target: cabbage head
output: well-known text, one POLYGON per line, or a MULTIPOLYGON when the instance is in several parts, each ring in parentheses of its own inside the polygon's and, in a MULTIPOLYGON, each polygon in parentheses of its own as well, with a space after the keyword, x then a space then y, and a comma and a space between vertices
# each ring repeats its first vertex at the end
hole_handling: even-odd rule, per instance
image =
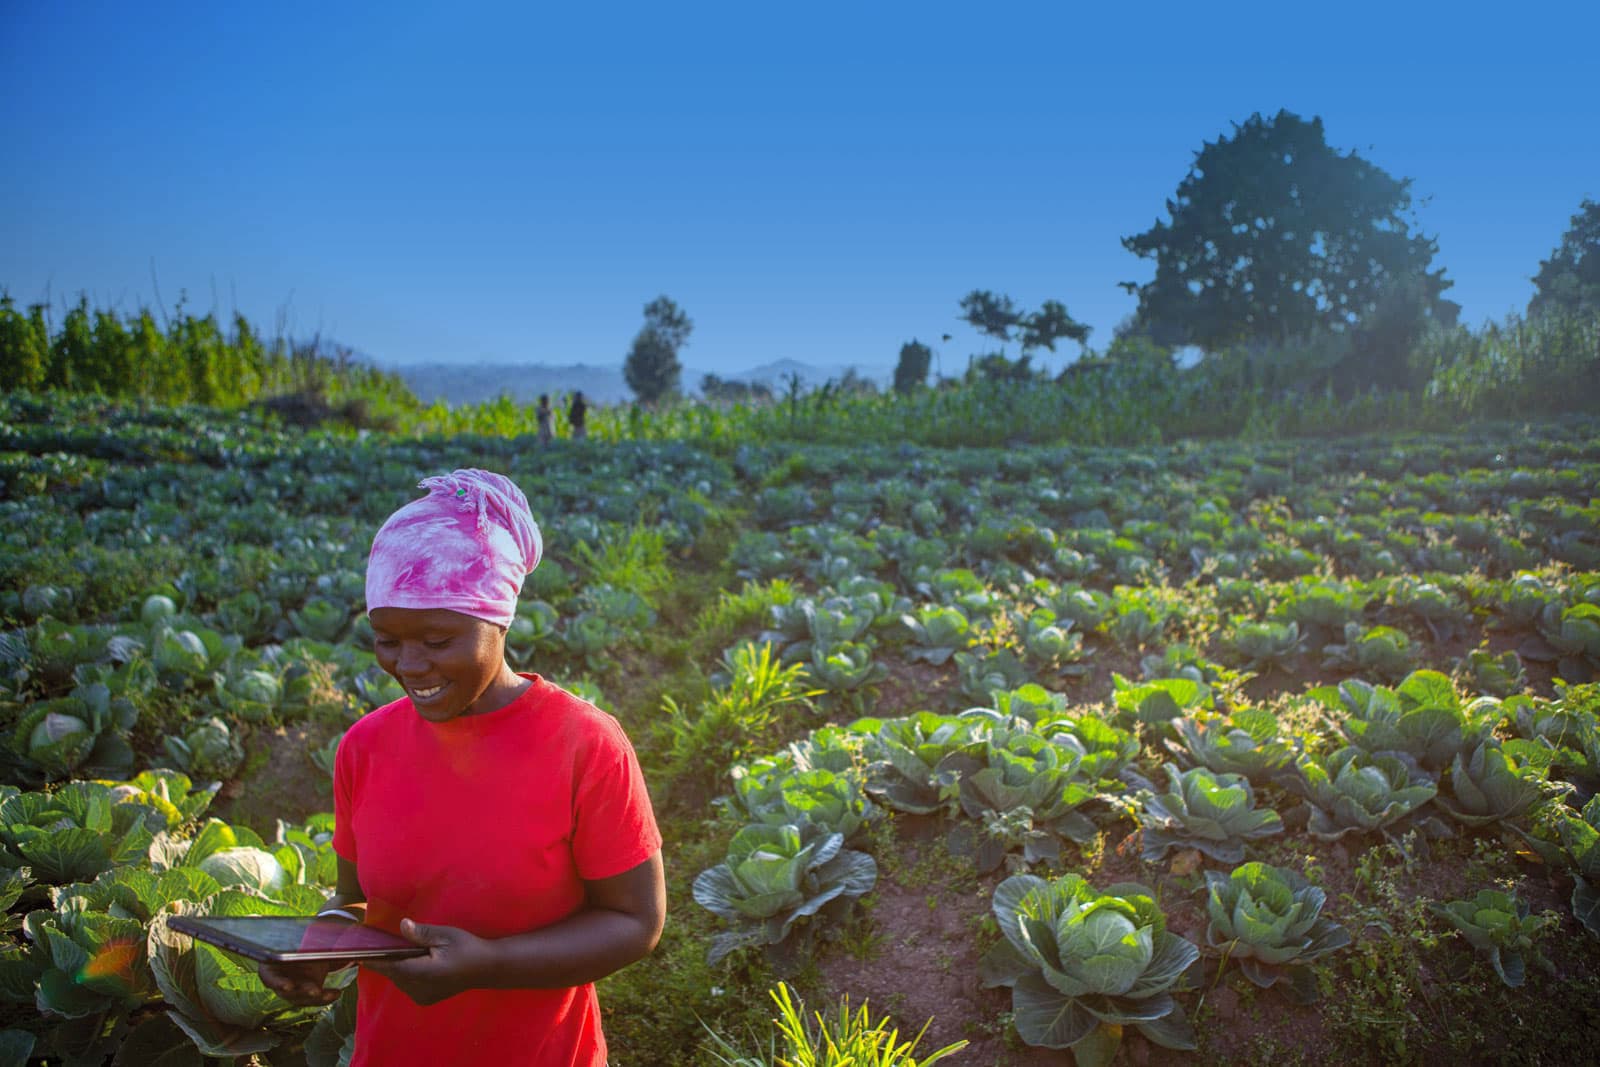
POLYGON ((1295 755, 1293 743, 1281 738, 1278 717, 1265 708, 1240 708, 1227 717, 1201 716, 1176 718, 1171 721, 1178 741, 1167 741, 1167 747, 1186 763, 1205 767, 1214 772, 1243 775, 1259 785, 1289 766, 1295 755))
POLYGON ((1196 849, 1223 863, 1239 863, 1244 857, 1244 841, 1283 832, 1282 820, 1275 811, 1256 809, 1253 788, 1243 775, 1216 773, 1200 766, 1181 773, 1173 764, 1162 764, 1170 785, 1168 793, 1157 795, 1146 793, 1141 796, 1142 809, 1138 817, 1144 836, 1143 859, 1157 862, 1173 847, 1196 849))
POLYGON ((1023 1042, 1040 1047, 1072 1050, 1080 1067, 1099 1067, 1113 1061, 1125 1026, 1135 1026, 1148 1040, 1170 1049, 1195 1049, 1195 1034, 1182 1008, 1170 993, 1200 953, 1195 945, 1167 930, 1163 914, 1146 888, 1135 884, 1115 885, 1102 894, 1074 873, 1053 881, 1025 874, 1006 879, 995 891, 992 907, 1004 939, 983 956, 979 971, 985 987, 1009 986, 1012 990, 1013 1021, 1023 1042))
POLYGON ((271 852, 252 847, 243 846, 218 850, 199 862, 198 869, 213 878, 222 887, 239 887, 253 889, 271 895, 291 884, 291 878, 271 852))
POLYGON ((1345 747, 1324 758, 1302 755, 1297 764, 1300 775, 1299 787, 1312 807, 1307 830, 1323 840, 1333 840, 1348 834, 1384 830, 1413 814, 1437 794, 1437 786, 1393 753, 1368 754, 1357 748, 1345 747))
POLYGON ((1293 870, 1251 861, 1236 868, 1229 874, 1206 870, 1209 923, 1206 933, 1207 947, 1227 960, 1237 960, 1245 976, 1263 989, 1285 982, 1299 1001, 1309 1003, 1318 997, 1309 963, 1319 957, 1351 943, 1347 929, 1321 916, 1326 894, 1293 870))
MULTIPOLYGON (((876 862, 866 853, 843 849, 843 834, 804 833, 798 826, 749 825, 740 830, 730 842, 726 861, 699 874, 692 885, 696 902, 734 925, 714 936, 706 959, 713 965, 734 949, 757 944, 773 948, 783 942, 801 921, 868 893, 876 883, 876 862)), ((805 924, 808 936, 813 925, 805 924)))

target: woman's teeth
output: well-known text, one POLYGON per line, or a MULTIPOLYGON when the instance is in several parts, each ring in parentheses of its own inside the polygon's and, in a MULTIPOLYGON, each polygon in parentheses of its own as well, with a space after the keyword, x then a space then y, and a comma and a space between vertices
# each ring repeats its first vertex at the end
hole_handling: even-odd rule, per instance
POLYGON ((429 699, 437 694, 445 687, 442 684, 427 688, 411 688, 411 694, 414 698, 429 699))

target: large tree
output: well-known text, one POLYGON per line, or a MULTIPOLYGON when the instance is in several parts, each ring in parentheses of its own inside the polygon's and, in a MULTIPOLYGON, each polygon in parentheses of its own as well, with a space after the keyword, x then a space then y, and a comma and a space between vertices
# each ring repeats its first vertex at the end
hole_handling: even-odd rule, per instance
POLYGON ((1541 262, 1539 272, 1533 279, 1537 292, 1528 306, 1530 315, 1554 311, 1600 313, 1600 202, 1585 199, 1571 221, 1568 231, 1548 259, 1541 262))
POLYGON ((644 306, 645 323, 634 339, 623 368, 626 383, 640 401, 648 404, 656 402, 679 391, 682 368, 677 351, 686 343, 694 325, 685 312, 669 298, 664 295, 644 306))
POLYGON ((1167 207, 1169 218, 1122 242, 1129 251, 1156 262, 1156 277, 1146 284, 1121 283, 1139 296, 1138 319, 1159 343, 1194 344, 1210 350, 1241 342, 1281 342, 1323 330, 1343 331, 1358 326, 1400 288, 1421 293, 1424 310, 1449 316, 1455 306, 1439 296, 1451 283, 1429 265, 1437 250, 1434 240, 1412 232, 1410 180, 1396 178, 1352 152, 1341 154, 1327 145, 1322 122, 1281 111, 1271 119, 1255 114, 1218 141, 1204 144, 1167 207))
POLYGON ((897 393, 907 394, 926 384, 932 357, 931 348, 914 339, 901 347, 893 377, 893 388, 897 393))

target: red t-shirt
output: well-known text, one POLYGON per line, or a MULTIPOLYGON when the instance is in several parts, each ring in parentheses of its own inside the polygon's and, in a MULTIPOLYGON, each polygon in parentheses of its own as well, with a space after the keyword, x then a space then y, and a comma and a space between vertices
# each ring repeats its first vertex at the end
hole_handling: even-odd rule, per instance
MULTIPOLYGON (((339 855, 356 864, 371 923, 396 932, 402 918, 457 927, 490 939, 525 932, 559 921, 584 905, 583 881, 607 878, 628 871, 656 853, 662 843, 636 756, 617 719, 535 675, 526 675, 534 684, 517 700, 497 711, 432 724, 417 715, 407 697, 374 711, 352 726, 338 747, 335 776, 336 830, 332 844, 339 855)), ((604 1067, 607 1054, 593 985, 547 990, 470 990, 431 1006, 420 1007, 384 977, 363 968, 360 975, 354 1067, 469 1064, 604 1067)))

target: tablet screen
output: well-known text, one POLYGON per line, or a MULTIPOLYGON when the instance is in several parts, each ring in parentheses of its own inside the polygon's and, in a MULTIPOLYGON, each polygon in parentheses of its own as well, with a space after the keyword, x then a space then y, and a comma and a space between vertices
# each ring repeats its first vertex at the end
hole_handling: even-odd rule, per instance
POLYGON ((175 916, 167 921, 171 929, 257 960, 280 960, 400 958, 425 954, 427 950, 385 930, 337 919, 317 919, 309 917, 219 917, 175 916))

